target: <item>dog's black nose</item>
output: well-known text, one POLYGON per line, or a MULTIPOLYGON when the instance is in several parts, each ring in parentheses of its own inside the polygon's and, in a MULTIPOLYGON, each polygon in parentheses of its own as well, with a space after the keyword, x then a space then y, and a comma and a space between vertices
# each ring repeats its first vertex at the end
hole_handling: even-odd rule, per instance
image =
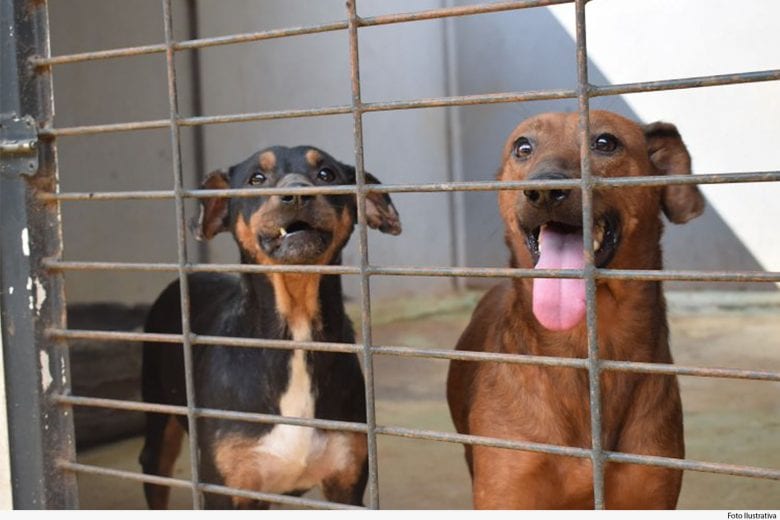
MULTIPOLYGON (((281 195, 280 197, 281 202, 286 205, 291 205, 302 206, 306 204, 315 197, 314 196, 308 195, 288 195, 281 195)), ((300 182, 295 182, 293 183, 289 183, 284 187, 291 187, 295 188, 302 187, 311 187, 311 184, 300 182)))
MULTIPOLYGON (((550 190, 524 190, 525 197, 532 206, 540 208, 545 207, 554 207, 564 202, 569 196, 572 190, 566 189, 552 189, 550 190)), ((570 177, 561 173, 545 173, 533 176, 528 180, 551 180, 570 179, 570 177)))

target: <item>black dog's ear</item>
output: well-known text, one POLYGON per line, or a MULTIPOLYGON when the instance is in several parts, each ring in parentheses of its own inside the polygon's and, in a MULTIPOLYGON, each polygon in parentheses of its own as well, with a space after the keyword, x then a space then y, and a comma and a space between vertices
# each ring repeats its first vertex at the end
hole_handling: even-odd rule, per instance
MULTIPOLYGON (((399 214, 392 202, 391 198, 387 193, 377 192, 368 192, 366 195, 366 214, 367 224, 371 227, 385 233, 393 235, 399 235, 402 230, 399 214)), ((356 183, 356 172, 353 166, 342 164, 342 167, 347 171, 352 183, 356 183)), ((365 171, 365 178, 366 184, 382 184, 376 177, 365 171)))
MULTIPOLYGON (((228 216, 228 205, 229 199, 224 197, 211 197, 200 199, 201 203, 200 214, 197 220, 192 221, 192 227, 196 240, 209 240, 219 233, 229 229, 228 216)), ((229 180, 228 173, 222 170, 217 170, 210 173, 201 185, 199 189, 225 189, 229 188, 229 180)))
MULTIPOLYGON (((388 193, 374 192, 368 192, 366 195, 366 217, 368 225, 384 233, 394 235, 398 235, 402 232, 402 228, 399 215, 388 193)), ((379 180, 371 174, 366 171, 365 177, 367 184, 381 184, 379 180)))
MULTIPOLYGON (((676 127, 672 124, 661 122, 657 122, 647 125, 643 128, 645 135, 649 159, 659 173, 667 175, 690 175, 692 172, 690 155, 676 127)), ((679 224, 685 223, 698 216, 703 212, 705 204, 704 199, 697 185, 693 184, 671 185, 663 187, 662 208, 665 214, 671 222, 679 224)))

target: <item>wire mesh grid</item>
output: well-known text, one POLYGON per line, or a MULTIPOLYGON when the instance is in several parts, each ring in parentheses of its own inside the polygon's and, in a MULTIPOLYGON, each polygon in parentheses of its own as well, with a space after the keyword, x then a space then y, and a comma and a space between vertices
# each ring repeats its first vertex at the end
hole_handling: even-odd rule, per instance
POLYGON ((60 461, 62 471, 98 474, 192 490, 193 506, 201 509, 205 492, 307 507, 342 508, 351 507, 312 499, 234 489, 201 482, 198 474, 196 421, 200 418, 217 418, 272 424, 285 424, 366 433, 369 447, 368 507, 379 508, 377 435, 383 435, 522 450, 591 459, 593 470, 593 487, 596 509, 604 508, 604 466, 609 461, 780 480, 780 470, 766 468, 622 453, 605 450, 601 443, 600 372, 621 371, 772 381, 780 381, 779 372, 602 360, 598 356, 595 297, 598 279, 757 282, 780 282, 780 273, 757 271, 665 271, 603 269, 595 267, 592 247, 586 247, 583 270, 541 270, 498 268, 375 267, 369 263, 365 201, 368 191, 389 193, 581 188, 584 244, 592 244, 593 192, 597 189, 617 189, 623 186, 652 186, 780 181, 779 171, 599 179, 591 174, 589 151, 589 102, 593 97, 780 80, 780 70, 601 86, 589 83, 585 16, 587 0, 519 0, 360 18, 354 0, 347 1, 345 21, 211 38, 174 41, 171 0, 161 0, 166 42, 159 44, 65 55, 32 57, 32 65, 42 72, 63 64, 160 53, 166 56, 169 109, 169 119, 59 128, 41 128, 39 138, 50 141, 63 137, 153 129, 170 128, 174 190, 153 191, 38 193, 40 199, 57 204, 67 201, 174 199, 176 209, 177 263, 72 262, 54 258, 45 259, 42 266, 54 275, 67 271, 156 271, 177 273, 180 283, 182 334, 131 333, 48 328, 47 337, 61 341, 82 339, 183 344, 187 392, 186 407, 87 397, 64 393, 54 398, 62 407, 87 406, 185 416, 189 426, 189 453, 192 469, 191 480, 155 476, 81 464, 69 459, 60 461), (366 103, 362 102, 358 48, 359 28, 575 3, 577 89, 453 96, 402 101, 366 103), (573 181, 462 182, 427 184, 366 185, 364 168, 363 115, 372 112, 543 100, 574 99, 578 102, 581 178, 573 181), (376 422, 373 363, 374 355, 496 362, 579 368, 588 372, 590 398, 592 446, 588 449, 380 425, 376 422), (588 335, 588 357, 584 359, 429 349, 373 344, 371 334, 371 277, 384 276, 583 278, 586 284, 586 320, 588 335), (352 104, 319 108, 179 118, 175 56, 177 52, 331 31, 348 31, 352 104), (253 197, 273 194, 356 194, 358 205, 359 266, 269 266, 230 264, 213 265, 189 262, 186 242, 184 199, 211 197, 253 197), (179 130, 184 127, 332 115, 352 114, 356 173, 356 186, 273 189, 190 190, 183 188, 179 130), (361 353, 366 381, 367 423, 356 423, 215 410, 195 407, 192 361, 192 346, 217 344, 243 348, 264 348, 361 353), (194 334, 191 329, 187 274, 196 272, 285 272, 358 275, 360 279, 361 342, 353 344, 217 337, 194 334))

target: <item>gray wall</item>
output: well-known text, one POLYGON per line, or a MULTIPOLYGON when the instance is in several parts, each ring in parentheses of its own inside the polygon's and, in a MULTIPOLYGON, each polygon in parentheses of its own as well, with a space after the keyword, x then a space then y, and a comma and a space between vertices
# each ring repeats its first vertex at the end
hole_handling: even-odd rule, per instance
MULTIPOLYGON (((167 118, 169 114, 165 55, 154 55, 63 65, 54 68, 55 125, 61 127, 167 118)), ((63 208, 64 255, 67 260, 95 260, 137 262, 176 262, 176 235, 174 206, 172 201, 119 201, 115 202, 65 202, 63 208)), ((58 142, 61 191, 154 190, 173 189, 170 131, 158 130, 61 138, 58 142)), ((72 0, 49 3, 53 55, 164 42, 161 5, 159 0, 72 0)), ((68 302, 115 301, 126 303, 150 302, 156 292, 173 277, 173 273, 148 273, 70 272, 65 275, 68 302)), ((178 63, 182 108, 192 103, 189 84, 190 57, 182 55, 178 63)), ((175 0, 177 37, 185 38, 188 33, 185 1, 175 0)), ((191 169, 193 154, 193 132, 184 130, 182 148, 186 171, 191 169)))
MULTIPOLYGON (((574 87, 576 75, 574 42, 546 8, 360 29, 362 97, 369 102, 450 95, 574 87)), ((188 116, 306 108, 349 104, 351 100, 347 33, 342 31, 200 50, 200 66, 195 70, 192 52, 177 54, 181 114, 188 116), (195 72, 201 79, 202 105, 193 99, 195 72)), ((493 179, 505 137, 520 120, 541 111, 577 109, 574 100, 376 113, 364 116, 366 168, 387 183, 414 183, 493 179)), ((399 238, 370 233, 370 262, 380 265, 450 266, 503 266, 508 260, 494 193, 393 195, 405 229, 399 238)), ((56 126, 64 126, 168 118, 165 59, 161 54, 55 67, 56 126)), ((176 261, 176 236, 173 201, 64 203, 65 258, 72 260, 176 261)), ((62 191, 169 189, 173 186, 170 137, 167 129, 60 139, 59 146, 62 191)), ((182 128, 185 184, 195 188, 209 170, 234 164, 265 145, 318 145, 346 163, 355 161, 351 115, 207 126, 201 130, 182 128)), ((164 42, 159 0, 71 0, 50 3, 53 53, 57 54, 164 42)), ((204 37, 344 20, 344 0, 278 0, 274 1, 238 0, 200 0, 191 14, 186 0, 175 0, 176 37, 187 40, 193 31, 204 37)), ((669 227, 666 245, 668 267, 754 269, 758 265, 712 208, 705 216, 687 227, 669 227)), ((67 273, 67 295, 70 302, 111 301, 148 304, 174 273, 67 273)), ((376 297, 446 290, 452 280, 398 277, 372 279, 372 291, 376 297)), ((361 16, 419 10, 468 3, 462 0, 360 0, 361 16)), ((190 258, 232 263, 237 260, 236 248, 228 236, 219 236, 206 246, 189 241, 190 258)), ((592 105, 636 117, 621 98, 596 99, 592 105)), ((345 264, 358 264, 355 235, 344 257, 345 264)), ((358 279, 345 278, 348 295, 358 295, 358 279)), ((592 62, 590 74, 595 83, 608 82, 592 62)), ((195 202, 188 202, 188 218, 195 215, 195 202)))

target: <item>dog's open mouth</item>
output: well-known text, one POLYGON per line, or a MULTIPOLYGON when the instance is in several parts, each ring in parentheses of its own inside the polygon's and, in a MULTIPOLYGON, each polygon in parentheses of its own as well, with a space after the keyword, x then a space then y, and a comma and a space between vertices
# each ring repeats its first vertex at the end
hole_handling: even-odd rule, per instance
POLYGON ((284 239, 297 233, 301 233, 315 229, 306 222, 300 221, 296 221, 284 227, 279 227, 279 236, 284 239))
POLYGON ((276 233, 270 236, 260 236, 260 242, 268 255, 280 262, 294 264, 305 264, 316 262, 326 250, 332 238, 332 234, 326 230, 320 229, 302 220, 297 220, 278 227, 276 233))
MULTIPOLYGON (((535 278, 533 282, 533 312, 541 324, 551 330, 567 330, 577 325, 585 315, 585 284, 583 279, 551 278, 535 278)), ((581 270, 585 267, 582 227, 554 222, 548 222, 526 234, 526 242, 535 264, 534 269, 581 270)), ((609 213, 596 219, 592 235, 596 267, 605 267, 613 258, 619 243, 619 220, 617 215, 609 213)))

